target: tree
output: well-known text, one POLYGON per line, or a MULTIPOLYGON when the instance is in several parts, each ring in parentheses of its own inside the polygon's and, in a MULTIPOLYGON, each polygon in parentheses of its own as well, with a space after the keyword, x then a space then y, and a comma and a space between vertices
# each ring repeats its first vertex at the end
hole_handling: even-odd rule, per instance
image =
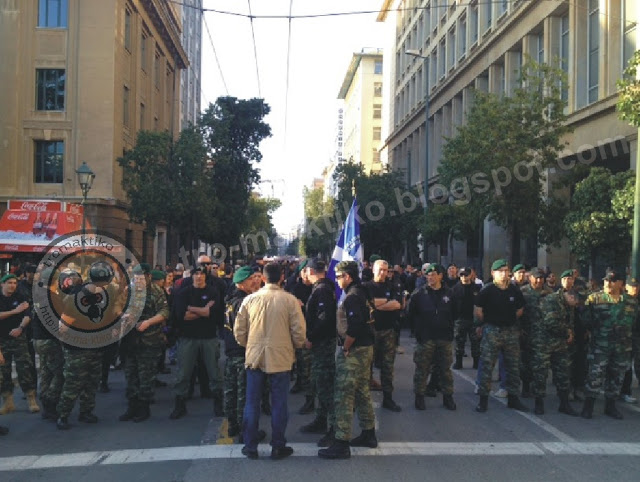
MULTIPOLYGON (((543 188, 547 178, 545 170, 555 162, 564 146, 561 138, 572 129, 567 126, 564 111, 566 103, 562 100, 561 89, 565 75, 559 69, 529 60, 522 68, 521 87, 515 89, 511 96, 500 96, 492 93, 476 92, 474 104, 464 125, 459 127, 456 135, 445 144, 443 159, 438 169, 440 183, 449 190, 434 201, 443 204, 450 202, 455 206, 465 206, 467 220, 489 219, 505 229, 508 237, 506 257, 511 259, 516 231, 526 236, 548 235, 549 229, 544 230, 545 212, 549 202, 543 188)), ((457 227, 473 226, 470 222, 457 227)), ((459 234, 465 229, 458 229, 459 234)))
POLYGON ((298 248, 309 257, 319 256, 323 258, 327 259, 335 247, 337 227, 335 221, 333 221, 334 213, 334 203, 332 198, 324 202, 324 190, 321 188, 310 189, 306 187, 303 190, 304 213, 306 230, 298 248))
POLYGON ((622 79, 618 80, 617 84, 619 91, 619 98, 617 104, 617 109, 621 120, 625 120, 636 127, 640 127, 640 80, 637 76, 637 70, 640 63, 640 49, 634 53, 629 62, 622 79))

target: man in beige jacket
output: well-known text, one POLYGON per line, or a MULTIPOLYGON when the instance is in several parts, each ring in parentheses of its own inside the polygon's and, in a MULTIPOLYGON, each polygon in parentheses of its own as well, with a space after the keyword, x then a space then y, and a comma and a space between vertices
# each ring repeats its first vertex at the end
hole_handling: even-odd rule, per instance
POLYGON ((295 349, 305 345, 306 324, 299 303, 295 297, 282 289, 279 284, 283 279, 282 267, 276 263, 270 263, 265 266, 263 277, 266 285, 258 291, 246 297, 241 306, 234 327, 234 335, 238 343, 246 348, 245 360, 246 374, 246 401, 243 419, 243 438, 245 445, 241 452, 250 459, 258 458, 257 444, 261 394, 265 378, 269 376, 272 402, 272 447, 271 458, 277 460, 291 455, 294 450, 286 445, 285 432, 288 419, 288 410, 287 399, 289 387, 289 373, 295 360, 295 349))

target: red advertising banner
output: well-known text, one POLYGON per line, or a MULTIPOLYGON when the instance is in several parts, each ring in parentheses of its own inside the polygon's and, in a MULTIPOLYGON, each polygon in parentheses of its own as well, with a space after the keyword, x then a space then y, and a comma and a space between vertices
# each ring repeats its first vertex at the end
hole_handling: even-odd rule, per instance
POLYGON ((62 201, 36 200, 8 200, 8 210, 15 210, 36 212, 55 211, 62 211, 62 201))

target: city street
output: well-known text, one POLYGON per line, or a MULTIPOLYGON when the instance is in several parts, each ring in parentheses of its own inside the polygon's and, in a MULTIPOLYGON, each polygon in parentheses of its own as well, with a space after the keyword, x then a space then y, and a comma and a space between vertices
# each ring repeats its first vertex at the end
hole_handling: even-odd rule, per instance
MULTIPOLYGON (((373 392, 379 449, 353 449, 351 460, 330 461, 317 458, 316 435, 300 434, 299 427, 313 418, 296 414, 305 397, 300 394, 290 396, 288 438, 295 451, 291 458, 280 461, 269 460, 269 444, 260 445, 260 460, 247 460, 240 452, 241 446, 224 437, 226 429, 222 418, 212 418, 212 401, 196 397, 187 404, 188 416, 176 421, 167 418, 174 402, 170 387, 157 389, 151 419, 145 423, 120 422, 116 419, 125 409, 123 371, 111 371, 109 382, 112 390, 107 394, 98 393, 96 413, 100 420, 97 426, 77 423, 77 406, 70 419, 74 428, 65 432, 58 431, 53 423, 43 421, 39 414, 28 414, 20 389, 16 390, 17 411, 0 419, 0 424, 10 426, 10 435, 0 438, 0 481, 122 481, 301 480, 308 482, 318 480, 436 480, 585 481, 596 480, 625 481, 638 480, 638 457, 640 453, 640 406, 618 403, 626 419, 617 421, 603 415, 603 400, 598 400, 592 421, 557 413, 557 399, 554 394, 547 397, 545 415, 540 417, 507 409, 504 400, 491 397, 487 414, 475 413, 477 396, 473 394, 475 371, 471 369, 471 357, 464 358, 464 370, 454 371, 456 412, 443 409, 441 397, 427 399, 427 411, 419 412, 413 408, 413 339, 403 335, 404 354, 398 355, 396 363, 395 399, 404 408, 400 414, 381 409, 382 392, 373 392)), ((270 433, 269 418, 262 416, 261 427, 270 433)), ((162 379, 171 383, 174 375, 162 375, 162 379)), ((533 399, 525 399, 524 403, 533 409, 533 399)), ((582 405, 574 401, 574 408, 580 409, 582 405)), ((360 432, 355 422, 354 436, 360 432)))

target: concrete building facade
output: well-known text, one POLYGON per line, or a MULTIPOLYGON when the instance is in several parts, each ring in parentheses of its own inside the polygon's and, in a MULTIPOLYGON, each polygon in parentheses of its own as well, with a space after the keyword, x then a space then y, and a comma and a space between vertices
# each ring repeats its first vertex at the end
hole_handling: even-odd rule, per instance
POLYGON ((180 115, 181 119, 180 126, 184 129, 190 124, 196 125, 201 111, 201 69, 202 47, 202 23, 203 19, 202 0, 184 0, 181 7, 182 15, 182 44, 189 61, 188 67, 181 71, 180 83, 181 103, 180 115))

